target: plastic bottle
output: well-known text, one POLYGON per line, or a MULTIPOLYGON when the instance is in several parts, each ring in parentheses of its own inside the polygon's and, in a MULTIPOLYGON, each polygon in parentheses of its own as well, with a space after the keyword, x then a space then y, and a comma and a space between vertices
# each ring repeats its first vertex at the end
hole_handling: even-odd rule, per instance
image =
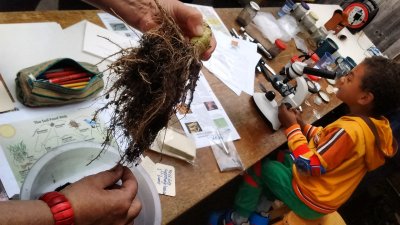
MULTIPOLYGON (((316 53, 312 52, 310 56, 307 60, 303 61, 307 64, 307 67, 314 67, 316 63, 320 60, 320 58, 316 53)), ((320 77, 315 76, 311 75, 308 75, 307 73, 307 77, 314 81, 316 81, 320 80, 320 77)))
POLYGON ((272 58, 274 58, 281 52, 286 49, 286 45, 282 40, 278 39, 276 39, 274 45, 269 49, 268 50, 268 51, 271 55, 272 58))

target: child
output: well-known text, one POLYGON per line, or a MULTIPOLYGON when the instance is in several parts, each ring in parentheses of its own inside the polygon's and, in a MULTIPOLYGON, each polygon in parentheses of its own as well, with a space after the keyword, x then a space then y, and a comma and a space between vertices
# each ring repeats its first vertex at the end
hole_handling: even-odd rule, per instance
MULTIPOLYGON (((253 221, 261 216, 254 213, 261 195, 265 195, 269 200, 280 199, 295 213, 304 219, 317 219, 336 210, 347 201, 366 173, 383 165, 386 157, 391 157, 397 152, 397 144, 393 137, 389 122, 382 114, 398 109, 400 105, 400 65, 380 56, 366 59, 348 74, 340 78, 337 82, 338 91, 335 95, 349 107, 350 114, 342 117, 324 128, 305 124, 296 110, 286 108, 283 103, 279 109, 279 118, 288 140, 288 144, 291 154, 286 156, 283 163, 266 159, 258 163, 248 170, 235 198, 234 210, 226 213, 220 217, 218 223, 229 224, 240 224, 248 222, 249 216, 251 224, 262 224, 253 221)), ((268 220, 264 220, 265 225, 268 220)))

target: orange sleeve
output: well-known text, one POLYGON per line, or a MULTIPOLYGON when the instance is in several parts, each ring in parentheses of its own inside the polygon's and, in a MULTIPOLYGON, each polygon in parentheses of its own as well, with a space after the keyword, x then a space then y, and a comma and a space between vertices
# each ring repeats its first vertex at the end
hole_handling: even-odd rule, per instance
POLYGON ((347 134, 343 128, 335 128, 331 130, 330 129, 329 133, 320 139, 316 150, 322 163, 327 170, 331 170, 335 168, 339 165, 345 160, 350 157, 350 154, 352 154, 352 149, 354 148, 354 144, 349 134, 347 134))
POLYGON ((302 132, 299 124, 295 124, 293 125, 285 130, 286 137, 287 135, 289 149, 292 151, 302 145, 305 144, 307 145, 307 141, 305 136, 304 136, 302 132))
POLYGON ((312 176, 319 176, 325 173, 325 169, 321 163, 319 157, 309 148, 308 143, 298 124, 295 124, 284 131, 288 139, 288 145, 292 153, 291 154, 292 157, 297 170, 306 173, 310 174, 312 176))
POLYGON ((319 132, 324 128, 320 127, 317 127, 310 124, 308 124, 304 126, 302 131, 308 141, 312 138, 319 132))

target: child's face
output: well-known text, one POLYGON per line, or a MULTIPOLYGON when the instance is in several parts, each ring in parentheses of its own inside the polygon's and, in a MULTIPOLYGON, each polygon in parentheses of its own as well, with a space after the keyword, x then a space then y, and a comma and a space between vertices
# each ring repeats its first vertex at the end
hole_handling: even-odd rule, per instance
POLYGON ((341 77, 337 83, 338 92, 336 94, 337 97, 345 103, 350 106, 353 105, 358 104, 358 101, 363 94, 366 92, 361 89, 362 80, 365 74, 365 71, 366 67, 362 62, 346 75, 341 77))

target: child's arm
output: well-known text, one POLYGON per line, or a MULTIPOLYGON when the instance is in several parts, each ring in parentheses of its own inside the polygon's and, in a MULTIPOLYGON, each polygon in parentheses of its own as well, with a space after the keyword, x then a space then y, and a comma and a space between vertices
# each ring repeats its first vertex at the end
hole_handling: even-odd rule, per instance
POLYGON ((302 124, 304 125, 300 125, 302 130, 302 132, 305 136, 308 142, 310 140, 318 133, 324 128, 320 127, 317 127, 310 124, 302 124))
POLYGON ((319 136, 315 136, 313 142, 317 143, 308 145, 306 138, 300 130, 300 125, 295 124, 285 130, 285 134, 287 135, 289 148, 292 152, 292 157, 298 170, 313 176, 319 176, 327 171, 335 168, 351 155, 351 150, 354 146, 353 142, 349 135, 341 128, 335 127, 328 130, 324 130, 324 135, 319 136), (314 146, 311 149, 310 146, 314 146))
POLYGON ((303 174, 307 174, 313 176, 319 176, 326 172, 326 168, 321 162, 320 158, 309 148, 307 140, 303 133, 301 131, 299 124, 294 124, 285 130, 285 133, 288 139, 288 145, 291 152, 291 156, 298 171, 302 172, 303 174))
POLYGON ((294 110, 296 117, 297 123, 299 124, 303 134, 304 134, 308 142, 313 137, 319 132, 323 129, 322 128, 321 126, 317 127, 307 123, 305 123, 300 112, 301 111, 296 110, 295 112, 294 110))

